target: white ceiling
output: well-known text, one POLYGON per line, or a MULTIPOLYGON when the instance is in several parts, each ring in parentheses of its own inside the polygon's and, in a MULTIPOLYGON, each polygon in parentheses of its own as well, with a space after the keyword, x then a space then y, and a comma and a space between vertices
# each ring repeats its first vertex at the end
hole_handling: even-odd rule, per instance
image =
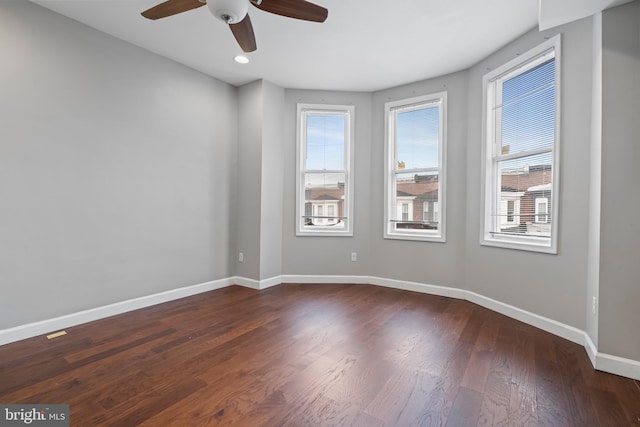
POLYGON ((207 8, 203 7, 156 21, 144 19, 139 13, 157 4, 163 0, 31 0, 36 3, 102 31, 237 86, 258 79, 265 79, 286 88, 362 91, 374 91, 466 69, 538 24, 538 0, 316 0, 312 2, 329 9, 328 19, 322 24, 296 20, 275 15, 250 7, 249 11, 257 41, 258 50, 247 55, 251 62, 245 66, 235 63, 232 58, 241 51, 226 24, 214 18, 207 8))

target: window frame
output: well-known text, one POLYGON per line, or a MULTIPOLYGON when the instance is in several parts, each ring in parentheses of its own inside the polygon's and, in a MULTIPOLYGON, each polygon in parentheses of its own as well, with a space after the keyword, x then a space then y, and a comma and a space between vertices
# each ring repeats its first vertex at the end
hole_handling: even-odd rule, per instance
POLYGON ((481 187, 481 214, 480 245, 553 254, 557 254, 559 219, 560 164, 561 96, 561 36, 558 34, 519 56, 489 72, 483 76, 482 148, 481 187), (553 220, 551 224, 551 237, 546 237, 531 235, 513 235, 495 234, 494 230, 499 229, 500 222, 493 209, 500 209, 496 199, 500 196, 501 190, 497 164, 512 157, 517 158, 533 154, 502 154, 496 142, 496 114, 492 114, 494 104, 497 82, 502 82, 526 72, 551 58, 555 59, 555 123, 553 147, 550 151, 552 155, 552 182, 551 209, 550 215, 553 220))
POLYGON ((297 107, 296 176, 296 206, 295 210, 296 220, 296 236, 353 236, 354 210, 354 181, 353 177, 354 165, 354 153, 355 129, 354 125, 355 105, 320 104, 310 103, 298 103, 297 107), (345 227, 340 230, 326 226, 317 226, 310 228, 304 224, 305 202, 305 177, 307 173, 344 173, 345 178, 344 193, 344 206, 343 214, 345 227), (308 113, 344 115, 345 123, 344 170, 306 170, 306 156, 307 148, 306 144, 307 122, 308 113))
MULTIPOLYGON (((446 173, 447 121, 447 91, 424 95, 385 103, 385 119, 384 124, 385 128, 384 181, 384 231, 383 235, 385 239, 413 240, 418 241, 438 242, 442 243, 446 242, 446 173), (428 107, 432 105, 439 105, 439 126, 438 167, 434 168, 402 169, 402 172, 397 169, 397 152, 395 136, 395 127, 394 112, 404 108, 408 109, 414 107, 418 110, 420 106, 428 107), (396 229, 391 219, 397 207, 391 202, 398 197, 393 194, 395 190, 395 177, 396 173, 409 173, 423 170, 438 171, 438 198, 435 202, 439 218, 437 231, 428 230, 396 229)), ((424 216, 424 206, 420 217, 424 216)))

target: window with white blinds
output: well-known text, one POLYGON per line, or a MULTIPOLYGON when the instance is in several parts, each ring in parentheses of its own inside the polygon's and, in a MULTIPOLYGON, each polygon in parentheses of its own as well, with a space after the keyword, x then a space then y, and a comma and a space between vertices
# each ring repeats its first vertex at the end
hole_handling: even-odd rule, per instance
POLYGON ((485 99, 484 196, 484 225, 481 244, 556 253, 558 180, 559 54, 560 40, 558 36, 484 76, 485 99))

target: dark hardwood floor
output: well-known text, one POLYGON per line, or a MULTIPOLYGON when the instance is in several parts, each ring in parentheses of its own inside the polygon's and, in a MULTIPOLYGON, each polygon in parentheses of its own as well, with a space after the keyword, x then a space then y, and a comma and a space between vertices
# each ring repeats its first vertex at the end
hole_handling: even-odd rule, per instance
POLYGON ((640 385, 635 381, 593 370, 583 347, 465 301, 365 285, 305 285, 287 284, 261 291, 234 286, 67 329, 68 335, 51 340, 38 337, 0 347, 0 403, 69 403, 72 426, 194 426, 217 425, 246 426, 477 426, 617 426, 640 425, 640 385))

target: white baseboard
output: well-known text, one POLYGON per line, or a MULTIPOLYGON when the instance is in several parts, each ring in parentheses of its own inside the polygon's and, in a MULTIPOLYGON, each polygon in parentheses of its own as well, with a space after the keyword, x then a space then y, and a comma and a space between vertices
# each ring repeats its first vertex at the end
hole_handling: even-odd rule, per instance
POLYGON ((579 329, 545 317, 490 298, 470 291, 465 291, 465 299, 469 301, 484 307, 540 329, 578 344, 585 346, 585 332, 579 329))
POLYGON ((596 346, 586 332, 576 328, 473 292, 457 288, 431 285, 415 282, 368 276, 344 275, 283 275, 261 280, 256 280, 237 276, 171 290, 87 310, 55 318, 6 329, 0 331, 0 345, 2 345, 115 315, 217 289, 235 284, 258 290, 264 289, 284 283, 325 284, 368 284, 466 300, 584 346, 588 356, 595 369, 614 374, 640 380, 640 361, 633 360, 598 352, 596 346))
POLYGON ((596 369, 606 372, 638 380, 640 380, 640 361, 633 360, 607 354, 603 353, 596 353, 596 369))
POLYGON ((154 305, 229 286, 234 282, 227 278, 214 281, 170 290, 150 295, 90 309, 54 318, 22 325, 8 329, 0 330, 0 345, 2 345, 66 328, 154 305))
POLYGON ((283 283, 282 276, 276 276, 269 278, 260 280, 259 287, 260 285, 260 289, 264 289, 279 285, 283 283))
POLYGON ((231 282, 234 284, 245 287, 257 290, 260 290, 260 282, 257 280, 247 278, 238 276, 235 276, 230 278, 231 282))
POLYGON ((465 299, 463 290, 456 288, 430 285, 416 282, 406 281, 376 277, 368 277, 367 279, 369 284, 391 288, 412 291, 433 295, 449 297, 459 299, 465 299))
POLYGON ((283 283, 282 276, 275 276, 267 279, 259 280, 251 279, 239 276, 235 276, 228 279, 233 283, 245 287, 257 290, 261 290, 278 285, 283 283))
POLYGON ((281 276, 282 283, 319 284, 370 284, 368 276, 342 275, 285 275, 281 276))
POLYGON ((594 343, 589 335, 586 332, 584 333, 585 337, 585 342, 584 346, 588 356, 591 362, 593 367, 596 368, 597 366, 597 362, 596 357, 598 353, 597 348, 597 347, 594 343))

